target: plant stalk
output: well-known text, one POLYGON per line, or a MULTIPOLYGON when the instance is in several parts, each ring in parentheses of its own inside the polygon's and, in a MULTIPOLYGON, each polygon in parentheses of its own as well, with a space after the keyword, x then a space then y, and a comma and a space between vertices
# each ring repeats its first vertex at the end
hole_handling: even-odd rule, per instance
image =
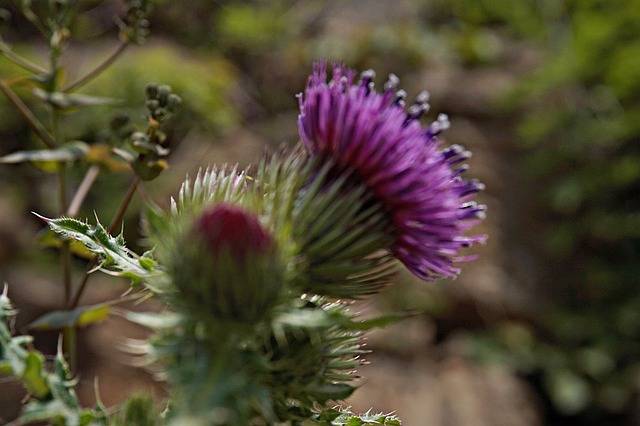
POLYGON ((92 70, 75 82, 66 87, 63 91, 68 93, 73 91, 77 89, 85 84, 89 82, 98 76, 113 63, 117 60, 120 55, 124 52, 129 45, 129 41, 124 41, 126 42, 121 42, 114 52, 113 52, 101 63, 92 70))
POLYGON ((35 133, 49 149, 54 149, 57 145, 55 138, 48 132, 42 124, 35 116, 28 107, 11 89, 4 81, 0 79, 0 89, 20 113, 35 133))
POLYGON ((36 74, 46 74, 47 70, 32 62, 14 52, 6 43, 0 41, 0 51, 4 56, 15 64, 21 67, 26 70, 36 74))
POLYGON ((88 170, 78 188, 75 193, 71 202, 66 212, 67 216, 76 217, 89 191, 96 179, 100 172, 99 166, 94 164, 95 165, 90 166, 88 170))

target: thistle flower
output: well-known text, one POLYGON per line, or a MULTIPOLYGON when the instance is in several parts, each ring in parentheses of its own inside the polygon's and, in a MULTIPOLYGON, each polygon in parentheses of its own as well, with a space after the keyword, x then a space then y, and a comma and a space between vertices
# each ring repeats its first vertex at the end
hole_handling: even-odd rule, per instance
POLYGON ((375 92, 373 81, 375 75, 373 71, 365 71, 357 83, 354 71, 339 64, 333 66, 332 79, 327 82, 326 62, 315 63, 313 73, 309 78, 305 93, 299 96, 300 114, 298 120, 299 133, 309 155, 333 162, 333 174, 354 176, 358 184, 367 188, 376 203, 380 205, 393 229, 394 241, 389 250, 417 277, 429 281, 445 277, 456 277, 460 270, 452 264, 472 258, 459 256, 460 249, 484 240, 485 236, 465 236, 464 232, 484 217, 485 207, 470 200, 485 186, 476 180, 466 180, 461 175, 468 167, 459 164, 470 157, 470 153, 457 145, 444 149, 437 135, 450 126, 447 117, 442 113, 432 125, 423 127, 418 120, 429 109, 427 92, 422 92, 408 109, 405 104, 406 92, 397 90, 398 77, 390 75, 382 93, 375 92))

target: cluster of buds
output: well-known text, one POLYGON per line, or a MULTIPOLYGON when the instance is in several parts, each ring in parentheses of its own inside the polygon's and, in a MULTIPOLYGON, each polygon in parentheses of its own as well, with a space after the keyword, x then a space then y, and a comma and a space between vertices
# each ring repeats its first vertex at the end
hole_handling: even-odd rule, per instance
POLYGON ((124 21, 119 23, 120 29, 120 38, 125 43, 133 42, 137 44, 143 44, 146 40, 149 34, 149 21, 147 19, 153 8, 154 4, 152 0, 126 0, 127 9, 124 21))
POLYGON ((167 136, 160 128, 161 123, 167 120, 182 107, 182 99, 177 95, 173 93, 171 87, 167 85, 158 85, 154 83, 149 83, 146 88, 147 99, 145 104, 149 112, 147 128, 145 132, 134 131, 129 138, 129 143, 138 154, 137 158, 131 162, 132 167, 138 176, 143 180, 152 180, 167 168, 167 163, 162 159, 170 153, 167 144, 167 136))

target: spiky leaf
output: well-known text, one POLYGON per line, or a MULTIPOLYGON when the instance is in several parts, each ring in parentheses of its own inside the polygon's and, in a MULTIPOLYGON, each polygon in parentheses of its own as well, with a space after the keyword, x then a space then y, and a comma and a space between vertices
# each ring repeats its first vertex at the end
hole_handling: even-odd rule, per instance
POLYGON ((72 218, 65 217, 54 219, 46 218, 36 214, 47 223, 52 230, 68 238, 81 242, 92 252, 97 254, 101 261, 98 268, 107 273, 114 275, 130 278, 133 286, 145 279, 162 273, 160 269, 152 259, 151 253, 146 253, 141 257, 134 254, 127 248, 121 235, 116 237, 111 236, 98 221, 96 226, 92 226, 85 222, 72 218))

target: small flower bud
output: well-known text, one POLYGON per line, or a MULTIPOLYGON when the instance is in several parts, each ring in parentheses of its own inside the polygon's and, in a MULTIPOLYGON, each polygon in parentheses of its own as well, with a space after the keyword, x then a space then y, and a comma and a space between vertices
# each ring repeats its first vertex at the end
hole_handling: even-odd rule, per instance
POLYGON ((110 120, 109 125, 109 129, 113 132, 119 132, 126 128, 130 123, 130 119, 128 115, 122 114, 117 114, 110 120))
POLYGON ((168 111, 174 113, 181 107, 182 103, 182 99, 181 97, 173 93, 168 96, 167 104, 166 107, 168 111))
POLYGON ((156 100, 157 98, 159 102, 161 107, 163 107, 167 105, 168 98, 172 91, 171 87, 167 85, 159 85, 158 88, 156 100))
POLYGON ((267 251, 272 244, 271 236, 263 229, 257 217, 250 215, 240 208, 224 205, 219 205, 204 213, 196 222, 195 227, 204 239, 212 255, 217 256, 227 249, 235 260, 241 263, 245 262, 249 253, 258 253, 267 251))
POLYGON ((158 90, 158 85, 155 83, 148 83, 145 89, 147 99, 151 100, 152 99, 156 99, 158 90))
POLYGON ((217 204, 198 217, 177 247, 174 262, 170 269, 174 281, 188 309, 198 315, 212 316, 216 319, 244 323, 259 321, 277 303, 282 287, 282 269, 272 235, 264 229, 257 216, 239 207, 227 204, 217 204))
POLYGON ((155 111, 160 107, 160 102, 156 99, 150 99, 145 102, 145 105, 149 111, 153 113, 155 111))

